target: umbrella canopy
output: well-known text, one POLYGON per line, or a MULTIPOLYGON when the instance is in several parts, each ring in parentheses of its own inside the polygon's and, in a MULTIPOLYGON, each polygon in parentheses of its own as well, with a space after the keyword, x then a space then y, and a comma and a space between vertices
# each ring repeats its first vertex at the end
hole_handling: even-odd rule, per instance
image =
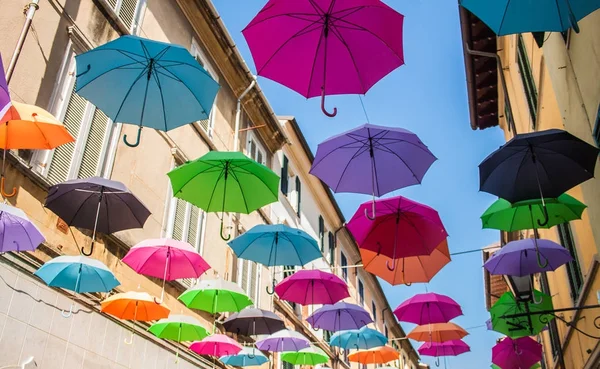
POLYGON ((284 361, 294 365, 306 365, 313 366, 326 363, 329 361, 329 356, 321 349, 313 345, 311 345, 308 347, 300 350, 296 352, 283 352, 280 359, 284 361))
MULTIPOLYGON (((377 215, 374 221, 364 216, 371 206, 370 202, 361 205, 347 225, 348 229, 352 234, 361 248, 376 252, 394 259, 411 256, 430 255, 440 243, 448 237, 447 233, 438 214, 434 209, 403 197, 399 196, 375 201, 375 211, 377 215)), ((391 267, 388 264, 388 269, 395 270, 395 265, 391 267)))
POLYGON ((237 354, 242 350, 242 346, 230 337, 222 334, 214 334, 205 338, 201 341, 192 343, 190 346, 191 350, 200 355, 204 355, 218 357, 233 355, 237 354))
POLYGON ((335 116, 336 110, 332 113, 326 113, 324 105, 324 95, 345 94, 364 94, 377 82, 393 70, 404 64, 403 45, 403 16, 379 0, 357 0, 350 3, 331 0, 320 1, 317 6, 313 1, 305 0, 295 1, 269 1, 242 32, 248 43, 259 75, 278 82, 308 98, 322 95, 322 111, 330 116, 335 116))
POLYGON ((553 271, 563 265, 568 263, 573 260, 569 251, 562 246, 550 240, 542 239, 535 240, 530 238, 509 242, 496 252, 485 262, 484 266, 491 274, 496 275, 522 276, 549 271, 553 271), (540 265, 539 260, 544 259, 545 263, 540 265))
POLYGON ((238 312, 244 308, 253 304, 252 300, 245 294, 244 290, 235 283, 227 281, 220 278, 213 280, 203 280, 199 281, 193 286, 178 297, 187 307, 196 309, 206 311, 212 314, 223 312, 238 312))
POLYGON ((83 256, 59 256, 47 262, 38 269, 34 274, 45 282, 48 286, 62 288, 78 293, 101 292, 109 292, 120 284, 108 267, 98 260, 83 256))
POLYGON ((505 337, 492 348, 492 362, 503 369, 511 369, 530 368, 542 359, 542 345, 529 337, 524 337, 516 339, 505 337))
POLYGON ((45 239, 37 227, 30 221, 25 213, 19 209, 0 202, 0 253, 9 252, 34 251, 45 239))
POLYGON ((177 342, 201 340, 210 335, 209 334, 208 330, 202 326, 198 320, 190 316, 184 315, 170 315, 168 318, 160 320, 152 325, 148 330, 149 331, 159 338, 173 340, 177 342))
POLYGON ((272 334, 286 328, 282 319, 274 313, 269 311, 256 308, 246 307, 238 313, 235 313, 230 316, 222 323, 226 331, 240 335, 249 336, 257 335, 272 334))
POLYGON ((373 322, 373 321, 369 313, 362 307, 358 305, 341 301, 331 305, 325 305, 313 312, 314 313, 305 320, 315 329, 321 329, 333 332, 344 331, 354 329, 359 329, 373 322))
POLYGON ((517 135, 482 161, 479 166, 480 178, 480 190, 496 195, 510 202, 516 202, 547 197, 552 198, 558 197, 575 186, 593 177, 599 149, 565 131, 556 129, 535 132, 517 135))
POLYGON ((268 266, 302 266, 314 260, 323 257, 317 241, 304 231, 281 224, 275 225, 259 225, 255 226, 248 231, 232 240, 228 243, 238 258, 249 260, 268 266))
POLYGON ((470 347, 466 343, 459 339, 460 340, 453 340, 442 342, 426 342, 421 345, 418 349, 419 354, 426 356, 432 356, 436 357, 445 356, 456 356, 470 351, 470 347))
POLYGON ((329 342, 330 346, 340 347, 345 350, 354 349, 360 349, 367 350, 385 345, 388 341, 386 336, 376 330, 364 326, 364 328, 342 331, 336 333, 332 335, 329 342))
POLYGON ((391 347, 387 346, 382 346, 367 350, 360 350, 355 352, 348 355, 348 360, 352 362, 356 362, 364 364, 384 364, 399 358, 399 353, 391 347))
POLYGON ((269 361, 268 358, 257 349, 252 347, 242 347, 242 350, 238 354, 234 355, 230 355, 224 356, 220 358, 221 362, 227 365, 239 367, 254 366, 259 366, 269 361))
POLYGON ((512 204, 504 199, 499 199, 488 208, 481 217, 483 228, 488 228, 502 230, 508 232, 538 228, 549 228, 581 218, 583 212, 587 206, 574 198, 567 194, 563 194, 556 198, 547 198, 542 201, 541 199, 527 200, 512 204), (544 205, 548 215, 547 223, 544 222, 545 218, 544 205))
POLYGON ((533 289, 534 299, 540 302, 537 304, 526 301, 518 301, 511 292, 505 292, 490 309, 493 330, 497 332, 502 333, 512 338, 516 338, 535 335, 541 332, 550 321, 555 318, 553 314, 538 314, 534 316, 529 315, 531 312, 539 312, 549 310, 553 310, 552 297, 533 289), (504 316, 514 314, 527 314, 528 316, 513 318, 504 318, 504 316))
POLYGON ((310 172, 322 180, 335 192, 346 192, 367 194, 378 197, 395 190, 416 184, 420 184, 425 174, 436 158, 414 133, 401 128, 379 126, 367 124, 331 138, 319 144, 310 172))
POLYGON ((415 327, 407 336, 409 338, 417 341, 430 342, 442 342, 456 340, 460 340, 469 334, 461 327, 454 323, 448 322, 450 323, 438 323, 419 326, 415 327))
POLYGON ((462 309, 454 300, 447 296, 430 292, 432 293, 417 294, 408 299, 398 306, 393 312, 399 321, 408 322, 420 325, 438 323, 445 323, 458 316, 462 315, 462 309))
POLYGON ((0 117, 4 116, 6 112, 11 105, 10 95, 7 83, 3 64, 1 59, 0 62, 0 117))
POLYGON ((430 255, 412 256, 398 259, 396 263, 399 266, 390 271, 386 266, 391 264, 394 260, 384 255, 378 254, 372 250, 360 249, 361 258, 364 270, 379 277, 392 285, 419 283, 427 283, 447 264, 451 261, 447 240, 443 240, 430 255))
POLYGON ((44 205, 56 214, 69 226, 93 230, 92 241, 92 248, 89 253, 82 252, 87 256, 92 255, 95 238, 95 233, 99 232, 108 234, 135 228, 142 228, 151 213, 139 199, 122 183, 98 177, 94 177, 86 179, 76 179, 55 185, 50 188, 44 205))
POLYGON ((293 302, 303 305, 318 304, 333 304, 350 296, 347 284, 340 278, 334 274, 318 270, 299 270, 279 283, 275 288, 275 291, 281 300, 293 302))
MULTIPOLYGON (((528 369, 539 369, 541 368, 541 364, 539 363, 537 363, 533 365, 528 369)), ((493 369, 503 369, 498 366, 492 363, 490 367, 493 369)))
POLYGON ((310 343, 307 338, 298 332, 287 329, 283 329, 256 342, 256 346, 259 350, 275 352, 288 352, 297 351, 309 347, 310 343))
POLYGON ((76 56, 77 72, 76 92, 99 108, 114 121, 139 125, 138 142, 130 146, 138 146, 142 126, 167 131, 208 117, 219 88, 218 84, 183 46, 154 41, 135 36, 127 35, 76 56))
POLYGON ((101 302, 101 311, 121 319, 127 320, 144 321, 149 321, 162 319, 168 317, 170 312, 169 308, 164 305, 155 303, 154 297, 145 292, 141 292, 129 291, 131 292, 120 293, 113 295, 101 302))

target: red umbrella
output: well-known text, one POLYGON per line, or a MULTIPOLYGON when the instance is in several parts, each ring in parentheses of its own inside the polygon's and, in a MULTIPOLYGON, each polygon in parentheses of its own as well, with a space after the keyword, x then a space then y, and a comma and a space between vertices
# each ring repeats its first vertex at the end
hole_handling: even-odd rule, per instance
POLYGON ((347 284, 341 279, 333 274, 317 270, 300 270, 282 281, 275 287, 275 291, 281 300, 293 302, 303 305, 316 304, 333 304, 350 296, 347 284))

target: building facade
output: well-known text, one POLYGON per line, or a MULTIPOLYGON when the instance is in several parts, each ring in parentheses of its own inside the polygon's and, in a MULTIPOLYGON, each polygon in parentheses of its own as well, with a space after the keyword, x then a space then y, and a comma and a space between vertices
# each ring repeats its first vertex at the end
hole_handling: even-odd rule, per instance
MULTIPOLYGON (((569 31, 564 33, 524 34, 496 37, 488 27, 465 9, 461 9, 461 21, 464 46, 471 121, 472 128, 477 130, 499 125, 508 141, 516 132, 523 133, 556 128, 565 130, 594 145, 599 145, 600 119, 600 57, 597 52, 600 47, 600 11, 591 14, 579 23, 580 33, 569 31)), ((581 219, 546 230, 539 230, 539 236, 560 243, 571 252, 575 260, 548 275, 534 278, 537 288, 552 296, 555 309, 599 305, 600 279, 597 275, 600 228, 600 181, 592 179, 571 190, 569 194, 588 205, 581 219)), ((600 309, 574 310, 556 314, 568 324, 557 319, 538 337, 544 344, 544 368, 600 368, 600 326, 596 317, 600 316, 600 309), (577 331, 575 327, 589 335, 577 331)), ((487 301, 494 301, 494 292, 499 293, 508 289, 508 285, 486 274, 487 301)), ((501 245, 513 240, 533 236, 532 232, 503 233, 500 238, 501 245)), ((484 261, 494 249, 484 249, 484 261)))
MULTIPOLYGON (((43 206, 49 186, 70 179, 100 176, 123 182, 152 212, 143 229, 98 236, 92 256, 109 266, 121 283, 116 292, 138 290, 159 296, 162 281, 138 275, 121 260, 131 246, 147 238, 169 237, 191 243, 212 267, 202 279, 219 277, 237 282, 260 308, 273 310, 284 319, 288 328, 299 330, 329 354, 332 368, 349 367, 342 352, 339 357, 323 343, 323 331, 314 331, 303 321, 317 307, 298 307, 272 297, 266 291, 274 279, 280 281, 289 270, 270 270, 258 264, 237 258, 220 236, 220 220, 217 214, 206 213, 186 202, 173 198, 166 173, 177 166, 213 150, 238 150, 282 175, 280 200, 249 215, 225 214, 226 232, 236 236, 258 224, 284 223, 304 230, 321 242, 323 258, 306 267, 329 269, 349 281, 353 301, 360 303, 373 314, 376 327, 391 339, 404 337, 404 333, 393 316, 377 279, 364 271, 341 266, 357 264, 360 258, 355 242, 343 227, 344 219, 328 189, 317 179, 307 174, 313 157, 294 119, 276 117, 235 45, 210 0, 47 0, 40 3, 9 85, 13 100, 43 107, 63 122, 76 141, 52 151, 10 151, 5 185, 17 188, 17 196, 7 199, 9 204, 25 211, 46 237, 46 242, 33 253, 3 254, 0 259, 0 367, 17 364, 32 356, 41 368, 193 368, 215 366, 213 362, 192 353, 183 345, 157 339, 147 332, 148 324, 120 321, 99 312, 99 303, 105 296, 86 294, 77 297, 75 312, 71 318, 63 318, 61 310, 70 308, 71 293, 50 288, 31 275, 43 263, 58 255, 78 255, 81 248, 89 250, 91 232, 70 227, 43 206), (137 127, 112 122, 103 112, 75 93, 75 55, 127 34, 184 45, 221 86, 209 118, 165 133, 148 129, 143 132, 140 146, 133 150, 122 142, 123 135, 135 135, 137 127), (125 343, 133 326, 135 333, 132 344, 125 343), (174 353, 180 350, 180 361, 175 363, 174 353)), ((3 3, 0 15, 0 51, 4 65, 8 65, 24 21, 23 10, 30 1, 20 0, 3 3)), ((227 314, 213 315, 184 307, 176 298, 194 281, 180 280, 166 283, 165 303, 174 313, 194 316, 208 328, 217 327, 227 314)), ((400 351, 402 369, 417 368, 419 358, 407 339, 391 343, 400 351)), ((274 366, 290 369, 274 356, 274 366)))

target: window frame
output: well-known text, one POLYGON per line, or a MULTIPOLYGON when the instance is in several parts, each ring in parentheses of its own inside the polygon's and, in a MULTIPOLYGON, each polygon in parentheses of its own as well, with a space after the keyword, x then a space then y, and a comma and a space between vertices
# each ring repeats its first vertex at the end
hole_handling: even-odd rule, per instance
POLYGON ((360 305, 364 307, 365 303, 365 286, 363 281, 361 277, 357 275, 357 288, 356 286, 357 294, 357 299, 360 304, 360 305), (361 288, 362 290, 362 295, 361 292, 361 288))
POLYGON ((108 1, 109 0, 104 0, 104 5, 115 17, 121 24, 122 28, 132 35, 138 35, 142 29, 141 26, 141 22, 144 17, 145 13, 147 0, 137 0, 137 2, 132 19, 132 23, 128 28, 126 23, 121 19, 120 13, 122 5, 124 0, 115 0, 114 8, 108 1))
POLYGON ((582 291, 585 282, 581 266, 579 262, 576 242, 571 228, 569 223, 565 223, 557 225, 557 231, 560 243, 564 247, 568 250, 573 258, 573 260, 565 265, 567 274, 567 279, 569 284, 571 297, 574 304, 576 304, 582 291))
POLYGON ((347 282, 348 282, 348 268, 343 268, 348 266, 348 260, 346 256, 343 251, 342 249, 340 252, 340 262, 342 278, 347 282))
MULTIPOLYGON (((201 67, 205 69, 212 78, 218 83, 219 81, 219 77, 215 69, 204 52, 199 45, 199 44, 195 37, 192 37, 190 49, 190 53, 196 60, 200 59, 199 63, 201 67)), ((213 138, 215 123, 215 112, 217 105, 218 97, 218 93, 214 101, 207 119, 208 123, 207 127, 205 130, 206 134, 212 139, 213 138)), ((201 127, 203 126, 199 124, 201 127)))
POLYGON ((532 127, 535 131, 537 124, 538 111, 539 103, 539 95, 533 74, 529 57, 522 34, 518 34, 517 37, 516 53, 517 63, 519 70, 526 100, 532 123, 532 127))
POLYGON ((257 135, 256 135, 251 131, 247 131, 246 146, 246 155, 252 159, 258 162, 257 158, 258 158, 259 151, 262 156, 264 162, 259 162, 259 164, 262 164, 268 167, 268 163, 267 152, 262 143, 259 139, 257 135), (251 143, 254 143, 256 147, 256 152, 257 156, 254 158, 251 154, 251 143))

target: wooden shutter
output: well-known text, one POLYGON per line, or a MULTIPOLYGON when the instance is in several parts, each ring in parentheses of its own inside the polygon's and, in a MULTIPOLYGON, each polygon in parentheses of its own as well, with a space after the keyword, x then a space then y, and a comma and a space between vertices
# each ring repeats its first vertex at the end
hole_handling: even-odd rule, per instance
POLYGON ((128 29, 131 29, 133 25, 139 0, 122 0, 121 6, 119 10, 118 17, 121 19, 128 29))
POLYGON ((200 209, 194 206, 191 206, 190 216, 188 228, 187 242, 194 246, 198 251, 199 243, 197 239, 200 229, 199 219, 200 221, 200 209))
POLYGON ((254 262, 250 262, 249 260, 250 268, 250 281, 249 286, 247 291, 249 296, 255 303, 256 304, 258 304, 257 300, 256 302, 257 297, 257 293, 258 273, 258 267, 256 263, 254 262))
POLYGON ((325 233, 324 226, 324 220, 322 216, 319 216, 318 220, 319 234, 319 239, 321 250, 321 252, 324 252, 324 231, 325 233))
POLYGON ((108 124, 108 118, 101 110, 96 108, 94 112, 93 118, 90 124, 90 128, 82 155, 82 158, 78 174, 78 178, 88 178, 98 175, 100 167, 102 162, 101 157, 103 154, 108 124))
POLYGON ((300 217, 301 211, 301 182, 299 176, 296 176, 295 184, 297 195, 296 213, 298 217, 300 217))
POLYGON ((241 279, 240 283, 242 288, 248 293, 248 267, 249 261, 247 260, 242 260, 241 262, 242 266, 241 271, 241 279))
POLYGON ((288 158, 284 155, 283 157, 283 161, 281 171, 281 176, 280 188, 282 193, 287 196, 289 188, 288 171, 289 162, 288 158))
POLYGON ((188 203, 180 199, 176 199, 176 206, 174 219, 173 230, 172 238, 176 240, 183 240, 183 236, 184 230, 187 204, 188 203))

